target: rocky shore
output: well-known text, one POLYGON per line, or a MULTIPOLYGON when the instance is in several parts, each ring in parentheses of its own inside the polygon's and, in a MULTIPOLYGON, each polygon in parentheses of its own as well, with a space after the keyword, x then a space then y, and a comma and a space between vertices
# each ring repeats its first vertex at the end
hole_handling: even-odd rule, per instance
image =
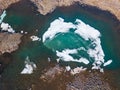
POLYGON ((94 6, 100 8, 100 9, 109 11, 113 14, 120 20, 120 0, 101 0, 103 1, 95 0, 30 0, 38 7, 38 11, 42 14, 45 15, 52 12, 52 10, 53 12, 55 8, 58 7, 64 6, 68 6, 72 5, 77 2, 81 4, 83 4, 83 6, 86 5, 94 6))
MULTIPOLYGON (((41 14, 45 15, 49 13, 50 13, 55 10, 56 7, 68 6, 72 5, 77 2, 81 4, 83 4, 83 6, 87 5, 94 6, 100 9, 111 12, 113 14, 120 20, 120 0, 101 0, 103 1, 95 0, 29 0, 32 2, 37 6, 38 10, 41 14)), ((8 7, 10 7, 8 6, 14 3, 16 3, 22 0, 9 0, 11 1, 7 0, 0 0, 0 12, 8 7)))
POLYGON ((45 72, 40 76, 40 80, 37 82, 40 82, 36 84, 32 84, 31 89, 34 90, 39 90, 39 87, 42 90, 47 90, 48 88, 52 90, 115 90, 117 89, 113 89, 113 87, 109 84, 107 80, 108 80, 108 78, 104 78, 104 74, 96 71, 88 72, 90 71, 85 71, 75 75, 71 75, 70 72, 66 72, 64 68, 58 65, 54 65, 56 66, 50 68, 50 69, 45 70, 45 72))
POLYGON ((3 10, 7 8, 8 7, 10 7, 8 6, 19 1, 21 0, 0 0, 0 10, 3 10))

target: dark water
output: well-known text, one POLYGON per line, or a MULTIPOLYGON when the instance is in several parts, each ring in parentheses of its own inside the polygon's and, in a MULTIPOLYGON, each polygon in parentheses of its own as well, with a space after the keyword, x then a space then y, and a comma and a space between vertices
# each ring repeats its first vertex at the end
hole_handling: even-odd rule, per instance
MULTIPOLYGON (((86 6, 86 7, 75 5, 68 7, 57 8, 54 12, 45 16, 42 15, 38 13, 32 3, 25 1, 24 1, 17 4, 10 6, 7 10, 7 15, 4 20, 4 22, 6 22, 10 24, 16 31, 16 32, 20 32, 22 30, 28 32, 28 34, 23 36, 22 38, 22 42, 19 49, 16 51, 12 53, 13 59, 12 63, 5 69, 3 74, 2 75, 1 83, 2 81, 3 83, 1 87, 4 89, 6 85, 6 89, 4 90, 27 90, 23 88, 25 88, 30 86, 30 84, 35 82, 40 75, 42 70, 48 65, 48 57, 50 57, 53 62, 55 62, 57 57, 56 57, 55 53, 51 51, 51 50, 44 46, 42 42, 33 42, 29 39, 31 35, 36 35, 42 38, 43 33, 47 30, 50 25, 51 22, 59 17, 65 18, 65 22, 66 21, 74 22, 76 18, 77 18, 83 21, 93 27, 99 30, 102 35, 101 39, 102 43, 102 47, 104 51, 106 60, 111 59, 113 60, 113 63, 105 68, 107 70, 115 71, 118 73, 120 66, 120 47, 119 49, 120 42, 119 29, 118 27, 119 23, 114 16, 113 17, 110 13, 103 11, 101 11, 93 7, 86 6), (24 81, 24 85, 22 85, 22 81, 18 81, 22 78, 23 79, 24 75, 20 75, 20 72, 23 70, 24 66, 24 61, 27 56, 29 56, 31 60, 31 61, 35 62, 37 66, 37 70, 34 74, 30 75, 28 75, 28 77, 26 81, 23 80, 24 81), (13 89, 8 89, 7 87, 11 87, 13 89), (37 29, 40 31, 36 32, 36 30, 37 29), (14 88, 19 88, 17 89, 14 88)), ((118 81, 119 83, 120 78, 116 77, 118 81)))

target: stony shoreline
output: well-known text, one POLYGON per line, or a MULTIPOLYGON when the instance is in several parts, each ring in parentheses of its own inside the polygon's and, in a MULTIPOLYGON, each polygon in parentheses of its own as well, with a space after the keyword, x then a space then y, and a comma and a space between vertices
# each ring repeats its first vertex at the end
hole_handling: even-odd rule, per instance
POLYGON ((116 1, 112 0, 107 1, 109 0, 105 1, 107 0, 97 1, 99 0, 40 0, 42 1, 38 0, 30 0, 38 7, 38 11, 42 14, 45 15, 54 11, 56 7, 68 6, 72 5, 77 2, 81 4, 83 4, 83 6, 87 5, 94 6, 102 10, 108 11, 115 15, 120 21, 120 0, 114 0, 116 1))
MULTIPOLYGON (((9 5, 10 5, 17 2, 19 2, 20 0, 0 0, 0 11, 4 10, 5 9, 9 7, 9 5)), ((1 13, 1 12, 0 13, 1 13)))
MULTIPOLYGON (((37 7, 39 12, 44 15, 45 15, 54 11, 56 7, 68 6, 72 5, 77 2, 77 3, 82 4, 83 4, 83 6, 89 5, 90 6, 94 6, 102 10, 108 11, 115 15, 119 21, 120 19, 120 0, 104 0, 100 1, 96 0, 28 0, 34 3, 37 7)), ((10 5, 16 3, 20 1, 23 1, 21 0, 9 0, 11 1, 5 0, 0 0, 0 12, 5 9, 9 7, 10 5)))

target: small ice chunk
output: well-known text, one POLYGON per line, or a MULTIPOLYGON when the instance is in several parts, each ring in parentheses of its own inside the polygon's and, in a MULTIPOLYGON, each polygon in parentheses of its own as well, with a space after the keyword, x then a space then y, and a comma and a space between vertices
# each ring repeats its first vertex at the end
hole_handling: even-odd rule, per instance
POLYGON ((58 59, 60 58, 56 59, 57 63, 59 63, 60 59, 58 59))
POLYGON ((78 73, 82 72, 86 70, 86 68, 84 68, 81 66, 82 67, 73 68, 75 69, 71 70, 71 74, 74 75, 78 73))
POLYGON ((24 32, 23 31, 19 32, 23 34, 24 32))
POLYGON ((87 60, 87 59, 82 57, 82 58, 79 59, 79 62, 81 62, 87 65, 88 63, 89 65, 89 60, 87 60))
POLYGON ((3 20, 6 15, 6 11, 3 11, 2 15, 0 17, 0 22, 1 24, 3 20))
POLYGON ((28 32, 25 32, 25 34, 28 34, 28 32))
POLYGON ((103 74, 104 70, 103 67, 102 69, 101 67, 100 72, 102 72, 103 74))
POLYGON ((15 33, 15 32, 11 26, 7 23, 2 22, 1 27, 2 31, 6 31, 11 33, 15 33))
POLYGON ((66 71, 70 71, 71 69, 71 67, 70 66, 66 66, 66 71))
POLYGON ((37 67, 36 64, 30 61, 29 58, 30 57, 26 57, 25 63, 25 67, 22 71, 21 74, 32 74, 33 73, 33 69, 34 71, 37 67))
POLYGON ((33 40, 31 41, 41 41, 41 39, 37 36, 34 35, 29 38, 33 40))
POLYGON ((4 23, 4 21, 1 25, 1 27, 3 31, 7 31, 9 27, 9 24, 8 23, 4 23))
POLYGON ((48 56, 48 62, 52 61, 51 60, 48 56))
POLYGON ((106 66, 111 64, 112 62, 112 60, 107 60, 109 61, 105 62, 103 66, 106 66))

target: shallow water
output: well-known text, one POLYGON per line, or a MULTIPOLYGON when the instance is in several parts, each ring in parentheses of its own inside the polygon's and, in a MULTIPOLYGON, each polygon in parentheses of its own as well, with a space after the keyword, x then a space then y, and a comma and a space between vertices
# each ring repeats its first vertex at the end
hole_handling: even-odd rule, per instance
MULTIPOLYGON (((22 30, 28 32, 28 34, 23 36, 22 40, 22 44, 21 44, 19 49, 16 51, 12 53, 13 57, 13 62, 7 67, 2 75, 3 77, 3 81, 7 81, 9 84, 9 81, 16 82, 17 82, 17 78, 21 77, 20 76, 20 72, 23 70, 24 66, 24 61, 27 56, 29 56, 31 61, 32 61, 35 63, 36 63, 38 70, 35 74, 32 75, 33 79, 34 77, 36 78, 40 76, 41 72, 48 64, 48 58, 51 58, 51 60, 56 62, 56 60, 57 56, 56 56, 55 52, 45 46, 42 41, 38 42, 39 41, 33 42, 30 39, 31 34, 32 35, 38 35, 41 39, 43 35, 51 25, 49 24, 60 17, 64 19, 66 23, 67 22, 73 22, 73 24, 76 19, 79 19, 93 27, 98 30, 101 34, 101 45, 105 54, 105 58, 103 59, 107 60, 111 59, 113 60, 112 64, 111 64, 104 68, 107 70, 115 71, 113 70, 119 69, 120 65, 120 47, 119 49, 120 41, 119 43, 120 37, 117 30, 117 24, 118 24, 112 16, 111 18, 112 15, 107 12, 100 11, 97 9, 90 7, 83 8, 83 7, 76 5, 74 5, 70 7, 66 7, 58 8, 52 13, 45 16, 41 15, 35 10, 37 8, 31 7, 31 3, 27 2, 22 2, 14 5, 13 5, 7 9, 7 15, 4 20, 4 22, 8 23, 17 31, 15 32, 19 32, 22 30), (35 30, 39 29, 38 30, 38 31, 35 30)), ((61 64, 73 65, 75 67, 76 65, 80 66, 79 62, 74 64, 61 62, 61 64)), ((66 43, 65 46, 69 46, 70 44, 74 45, 74 43, 70 42, 71 43, 66 43)), ((70 33, 69 38, 71 38, 72 33, 70 33)), ((12 85, 10 86, 13 88, 16 86, 12 85)), ((64 43, 64 39, 67 37, 65 35, 65 37, 63 40, 64 43)))

